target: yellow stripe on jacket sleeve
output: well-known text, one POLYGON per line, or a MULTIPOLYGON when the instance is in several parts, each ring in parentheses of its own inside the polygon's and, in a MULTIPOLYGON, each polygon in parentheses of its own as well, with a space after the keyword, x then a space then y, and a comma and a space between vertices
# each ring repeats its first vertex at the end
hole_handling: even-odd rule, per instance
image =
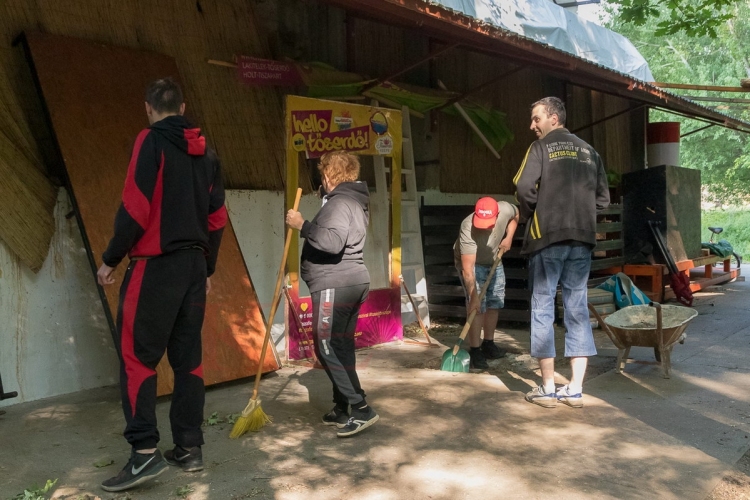
POLYGON ((538 239, 542 237, 541 233, 537 214, 536 212, 534 213, 533 222, 536 234, 536 239, 538 239))
POLYGON ((537 229, 535 224, 534 223, 535 213, 534 216, 527 222, 530 226, 529 233, 532 239, 538 239, 539 237, 537 233, 537 229))
POLYGON ((527 161, 531 148, 533 144, 527 150, 526 154, 519 169, 517 173, 513 179, 513 183, 517 186, 524 169, 526 165, 527 161))

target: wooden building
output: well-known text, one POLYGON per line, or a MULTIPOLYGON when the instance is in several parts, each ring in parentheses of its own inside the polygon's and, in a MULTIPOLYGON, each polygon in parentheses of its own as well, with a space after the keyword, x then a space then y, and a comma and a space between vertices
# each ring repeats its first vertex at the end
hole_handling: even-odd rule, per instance
MULTIPOLYGON (((272 256, 279 245, 280 214, 284 209, 285 169, 283 101, 285 94, 304 94, 305 88, 244 86, 232 68, 209 64, 209 60, 231 62, 240 55, 279 60, 319 61, 341 71, 434 89, 440 80, 451 92, 504 113, 514 138, 495 158, 460 117, 433 112, 412 120, 417 188, 432 204, 467 205, 483 194, 512 198, 512 178, 534 137, 529 130, 529 104, 549 94, 565 99, 569 111, 568 127, 598 149, 609 171, 622 174, 645 168, 645 133, 649 108, 664 109, 723 126, 750 131, 750 125, 588 61, 421 0, 255 0, 171 0, 163 2, 140 0, 77 0, 69 2, 5 0, 0 8, 0 283, 0 320, 4 326, 0 334, 0 371, 7 389, 17 388, 23 401, 114 383, 117 375, 117 361, 92 271, 97 263, 86 258, 87 238, 82 238, 74 216, 77 206, 68 196, 70 187, 56 135, 21 35, 42 33, 157 54, 173 60, 186 94, 189 116, 199 124, 222 159, 227 189, 236 190, 236 222, 253 210, 257 224, 236 232, 253 232, 255 237, 240 242, 262 310, 269 301, 261 296, 273 278, 248 261, 248 255, 272 256)), ((81 96, 81 113, 94 117, 102 108, 111 112, 112 123, 118 121, 118 112, 102 104, 111 97, 105 85, 98 92, 81 96)), ((127 151, 134 136, 116 138, 127 151)), ((140 101, 122 105, 140 109, 140 101)))

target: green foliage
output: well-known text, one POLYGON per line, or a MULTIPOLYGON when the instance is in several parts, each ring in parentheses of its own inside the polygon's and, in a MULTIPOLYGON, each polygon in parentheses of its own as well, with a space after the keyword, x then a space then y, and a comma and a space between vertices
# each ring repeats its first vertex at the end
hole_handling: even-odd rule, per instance
POLYGON ((102 468, 114 464, 114 460, 109 458, 107 459, 103 459, 98 461, 93 464, 95 468, 102 468))
POLYGON ((725 239, 731 243, 735 252, 744 257, 750 255, 750 209, 745 209, 725 210, 718 209, 714 210, 704 210, 702 213, 702 229, 701 233, 702 241, 709 241, 711 234, 707 228, 710 227, 721 227, 725 230, 719 235, 714 237, 714 241, 721 239, 725 239))
POLYGON ((237 413, 227 414, 226 417, 221 417, 217 412, 213 412, 203 423, 204 426, 214 426, 225 423, 234 424, 241 414, 237 413))
POLYGON ((204 425, 210 426, 214 426, 225 421, 218 416, 218 412, 213 412, 209 417, 204 423, 204 425))
POLYGON ((177 488, 174 493, 177 497, 182 498, 187 498, 189 494, 195 491, 193 486, 189 485, 185 485, 177 488))
POLYGON ((11 498, 11 500, 46 500, 46 494, 51 491, 57 482, 59 480, 57 479, 52 480, 48 479, 43 487, 34 487, 26 489, 22 492, 11 498))
MULTIPOLYGON (((648 61, 656 81, 688 83, 721 86, 738 86, 740 78, 747 77, 750 70, 750 0, 713 1, 713 5, 722 5, 734 16, 731 22, 723 21, 715 27, 715 39, 708 35, 691 37, 684 31, 663 37, 657 36, 660 22, 671 22, 673 11, 669 5, 682 5, 684 1, 640 0, 627 0, 631 6, 641 8, 642 15, 637 22, 623 13, 624 9, 611 8, 607 27, 628 37, 648 61), (658 16, 654 17, 649 9, 658 9, 658 16)), ((750 134, 714 126, 681 139, 681 166, 700 170, 705 200, 727 205, 740 205, 750 199, 750 134)), ((659 111, 651 110, 648 121, 680 121, 682 134, 704 127, 705 123, 659 111)), ((717 110, 750 122, 750 112, 747 105, 738 107, 733 104, 699 101, 699 105, 712 106, 720 105, 730 108, 717 110)), ((702 91, 670 91, 689 96, 749 97, 742 94, 720 94, 702 91)), ((706 1, 696 1, 695 6, 705 5, 706 1)))
POLYGON ((650 20, 660 18, 653 33, 657 36, 671 35, 682 32, 691 37, 707 36, 716 39, 719 30, 724 23, 734 17, 731 7, 743 0, 609 0, 619 5, 619 14, 622 20, 640 26, 646 25, 650 20))
POLYGON ((606 175, 609 188, 610 187, 616 187, 620 185, 621 181, 621 174, 618 172, 606 170, 606 175))

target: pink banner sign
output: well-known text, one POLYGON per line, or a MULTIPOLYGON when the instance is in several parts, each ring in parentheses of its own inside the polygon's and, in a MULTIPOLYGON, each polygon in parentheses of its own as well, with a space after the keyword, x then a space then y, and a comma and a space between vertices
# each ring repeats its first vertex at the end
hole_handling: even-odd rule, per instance
POLYGON ((246 56, 239 56, 237 63, 238 76, 243 83, 251 85, 296 86, 302 86, 303 82, 294 64, 246 56))
MULTIPOLYGON (((403 338, 403 330, 401 322, 400 303, 400 289, 379 289, 370 291, 367 299, 360 309, 355 335, 355 348, 362 348, 380 344, 403 338)), ((294 300, 290 307, 288 354, 289 360, 300 360, 312 358, 314 350, 312 336, 312 325, 313 319, 312 302, 310 296, 294 300)))
POLYGON ((332 110, 304 110, 300 111, 292 111, 291 115, 294 149, 301 151, 305 151, 308 159, 321 157, 324 153, 335 150, 345 150, 351 152, 358 152, 370 150, 372 146, 370 142, 370 124, 354 127, 352 117, 347 115, 333 116, 332 110))

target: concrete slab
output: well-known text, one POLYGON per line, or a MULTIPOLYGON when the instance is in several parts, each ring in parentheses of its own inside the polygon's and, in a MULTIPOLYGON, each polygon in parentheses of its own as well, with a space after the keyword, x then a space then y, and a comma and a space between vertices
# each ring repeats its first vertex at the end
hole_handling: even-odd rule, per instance
MULTIPOLYGON (((123 426, 118 389, 111 387, 7 407, 0 421, 0 498, 7 498, 48 479, 58 479, 53 498, 208 499, 267 498, 297 500, 352 498, 371 499, 553 498, 572 499, 630 498, 705 499, 724 475, 750 447, 750 412, 748 408, 750 369, 742 362, 750 353, 750 329, 743 324, 750 287, 739 282, 722 295, 699 297, 696 306, 701 313, 688 327, 688 342, 674 349, 672 379, 664 380, 650 350, 634 350, 623 375, 610 371, 586 381, 586 406, 581 411, 563 406, 548 410, 525 402, 522 394, 538 381, 527 352, 528 331, 503 329, 497 340, 516 351, 501 376, 484 373, 458 374, 423 368, 438 363, 443 350, 397 343, 357 352, 359 371, 369 400, 382 418, 376 425, 354 438, 340 439, 318 419, 331 407, 330 384, 323 371, 292 365, 264 378, 261 385, 262 408, 275 419, 271 425, 235 441, 227 438, 232 425, 221 421, 246 406, 252 382, 230 384, 207 391, 206 417, 216 413, 216 424, 205 426, 205 470, 194 475, 171 469, 151 484, 119 496, 102 492, 97 484, 120 471, 129 453, 121 434, 123 426)), ((170 447, 167 399, 157 405, 164 450, 170 447)), ((599 331, 600 357, 617 354, 599 331)))

